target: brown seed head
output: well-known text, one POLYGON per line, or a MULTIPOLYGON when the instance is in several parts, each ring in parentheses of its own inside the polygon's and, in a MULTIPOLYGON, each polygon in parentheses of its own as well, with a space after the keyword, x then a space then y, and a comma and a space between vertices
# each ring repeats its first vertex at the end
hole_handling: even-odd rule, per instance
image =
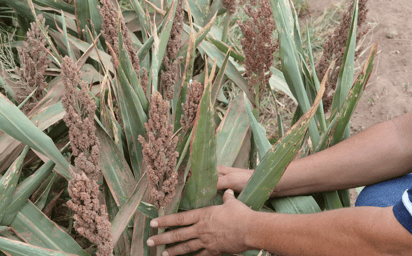
POLYGON ((111 233, 111 227, 105 205, 100 205, 98 197, 99 193, 99 187, 94 180, 90 180, 83 172, 76 174, 76 177, 69 181, 69 193, 71 197, 67 204, 75 213, 73 217, 74 221, 73 226, 78 233, 86 238, 92 243, 97 244, 98 250, 96 255, 105 256, 109 256, 113 250, 112 242, 113 236, 111 233))
MULTIPOLYGON (((331 77, 328 80, 324 96, 323 95, 324 110, 328 111, 330 108, 334 93, 332 92, 336 89, 338 77, 340 72, 343 59, 349 34, 352 18, 353 9, 354 5, 354 1, 351 1, 348 5, 347 9, 344 13, 340 22, 333 32, 329 33, 327 40, 323 46, 323 52, 321 57, 316 66, 317 74, 319 80, 322 80, 330 64, 334 60, 336 60, 336 66, 331 77)), ((368 0, 359 0, 358 22, 357 23, 358 27, 357 42, 363 37, 368 30, 362 30, 360 29, 366 20, 368 10, 366 7, 368 0)))
POLYGON ((163 59, 163 63, 165 67, 165 71, 161 71, 161 81, 164 85, 165 97, 167 99, 174 99, 174 86, 176 82, 178 75, 178 70, 180 58, 176 60, 177 53, 181 46, 181 35, 183 28, 184 10, 183 1, 179 0, 177 4, 175 16, 166 48, 165 55, 163 59))
POLYGON ((102 34, 105 39, 106 43, 110 45, 113 52, 111 52, 113 60, 119 59, 119 55, 118 40, 119 40, 118 33, 118 19, 120 19, 120 30, 122 34, 125 49, 126 49, 131 60, 135 72, 139 75, 140 68, 139 59, 136 52, 132 46, 132 39, 130 34, 125 24, 125 21, 122 15, 118 13, 116 8, 111 0, 100 0, 102 7, 99 7, 99 10, 102 17, 102 34), (116 57, 113 56, 114 53, 116 57))
POLYGON ((143 157, 149 182, 149 190, 154 201, 154 205, 159 209, 164 207, 169 204, 172 198, 175 194, 175 187, 177 183, 177 172, 174 171, 179 153, 176 151, 177 141, 177 137, 172 138, 173 136, 173 126, 170 122, 169 117, 169 102, 164 100, 159 92, 155 92, 151 97, 149 113, 149 119, 145 126, 147 133, 147 140, 143 137, 139 135, 139 141, 143 147, 143 157))
POLYGON ((99 187, 96 183, 102 173, 98 165, 99 149, 99 141, 95 134, 94 117, 96 106, 90 97, 88 88, 86 83, 80 79, 81 74, 77 67, 76 63, 70 58, 66 56, 63 60, 62 67, 62 77, 65 88, 65 93, 62 98, 62 103, 66 113, 63 119, 69 129, 69 136, 75 163, 76 175, 69 183, 69 193, 72 199, 67 204, 74 212, 74 227, 78 233, 85 237, 98 246, 98 250, 97 255, 106 256, 110 255, 113 249, 112 242, 111 227, 105 207, 100 204, 98 199, 99 187))
POLYGON ((236 0, 222 0, 222 7, 231 15, 235 14, 236 13, 237 5, 238 5, 236 0))
MULTIPOLYGON (((33 97, 24 105, 23 112, 27 113, 34 107, 36 103, 42 99, 44 90, 47 84, 44 80, 44 76, 47 68, 51 63, 51 61, 48 57, 48 50, 47 41, 44 37, 39 27, 36 22, 32 22, 30 27, 27 33, 27 37, 25 41, 23 41, 23 48, 17 47, 19 57, 21 65, 17 70, 21 80, 25 93, 17 96, 21 103, 33 90, 37 88, 37 90, 33 97)), ((47 32, 49 26, 45 26, 45 20, 42 15, 38 15, 38 19, 47 32)))
POLYGON ((182 108, 184 112, 184 116, 183 114, 180 121, 183 131, 188 131, 193 125, 197 114, 197 110, 201 100, 203 93, 204 88, 202 84, 197 81, 193 81, 188 87, 188 89, 185 103, 182 103, 182 108))
POLYGON ((271 75, 272 74, 265 74, 270 70, 274 57, 274 53, 278 47, 278 43, 273 38, 273 32, 275 28, 275 22, 272 17, 272 10, 268 0, 254 0, 244 7, 245 13, 249 16, 249 20, 245 21, 244 23, 238 22, 244 37, 241 41, 242 48, 246 58, 245 62, 245 66, 248 77, 250 77, 248 84, 252 94, 254 91, 254 85, 260 82, 264 90, 265 87, 271 75))

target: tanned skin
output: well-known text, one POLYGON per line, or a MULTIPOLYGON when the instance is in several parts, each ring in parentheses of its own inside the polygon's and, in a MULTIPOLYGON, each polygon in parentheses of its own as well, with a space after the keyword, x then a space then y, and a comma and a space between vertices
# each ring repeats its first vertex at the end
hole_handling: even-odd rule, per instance
MULTIPOLYGON (((321 256, 332 255, 412 255, 412 235, 395 218, 391 207, 382 208, 376 207, 360 207, 335 210, 312 214, 297 215, 274 213, 265 213, 253 211, 235 198, 233 190, 240 192, 246 185, 253 171, 219 166, 218 189, 226 189, 223 205, 208 207, 162 217, 152 220, 151 226, 155 228, 164 228, 174 226, 186 226, 148 238, 148 246, 155 246, 180 242, 179 244, 165 250, 163 256, 181 255, 190 252, 201 250, 197 255, 203 256, 239 253, 250 249, 263 249, 277 255, 321 256)), ((412 167, 412 111, 398 118, 374 126, 328 149, 313 155, 293 161, 271 195, 276 197, 308 194, 316 192, 350 188, 372 184, 411 173, 412 167)))

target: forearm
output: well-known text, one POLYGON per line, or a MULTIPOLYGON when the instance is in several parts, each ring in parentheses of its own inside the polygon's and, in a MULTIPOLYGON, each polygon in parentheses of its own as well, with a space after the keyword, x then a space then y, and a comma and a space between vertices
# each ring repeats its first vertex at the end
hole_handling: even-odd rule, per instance
POLYGON ((359 207, 305 215, 297 215, 279 214, 256 212, 250 217, 247 238, 249 248, 262 249, 278 255, 287 255, 312 256, 332 255, 336 256, 343 255, 410 255, 412 242, 412 235, 395 219, 391 208, 359 207))
POLYGON ((376 125, 334 146, 323 151, 307 157, 293 161, 286 170, 285 173, 277 186, 272 196, 288 196, 356 187, 375 183, 400 176, 410 172, 412 164, 411 149, 412 139, 410 125, 411 114, 407 114, 397 119, 376 125))

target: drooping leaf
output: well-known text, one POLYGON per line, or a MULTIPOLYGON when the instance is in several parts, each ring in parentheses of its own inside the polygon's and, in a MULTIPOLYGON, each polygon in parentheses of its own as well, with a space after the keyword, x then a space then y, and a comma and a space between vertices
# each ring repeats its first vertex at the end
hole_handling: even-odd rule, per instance
POLYGON ((270 194, 282 176, 284 171, 298 151, 305 136, 306 131, 312 118, 316 111, 325 89, 326 80, 324 80, 320 88, 314 104, 301 118, 266 154, 255 170, 248 183, 239 196, 238 199, 246 204, 255 210, 259 210, 263 205, 265 201, 269 198, 270 194))
POLYGON ((10 255, 17 256, 28 256, 26 255, 35 256, 42 256, 46 255, 53 256, 75 256, 75 254, 70 254, 59 251, 47 249, 21 242, 2 237, 0 237, 0 246, 1 250, 10 254, 10 255))
POLYGON ((101 146, 100 151, 98 162, 111 193, 118 207, 121 207, 127 200, 136 185, 135 179, 131 170, 127 162, 123 156, 120 152, 118 148, 111 139, 101 127, 97 123, 96 128, 96 135, 99 139, 100 145, 101 146))
POLYGON ((82 256, 89 256, 72 237, 60 228, 57 224, 53 222, 28 200, 26 202, 13 221, 10 225, 20 237, 30 244, 50 249, 82 256))
POLYGON ((2 221, 13 197, 12 196, 16 189, 17 183, 19 179, 21 172, 23 161, 29 150, 30 149, 26 146, 21 155, 14 162, 10 167, 6 173, 0 180, 0 224, 2 221))
POLYGON ((245 116, 246 115, 245 100, 243 94, 239 93, 237 97, 232 101, 226 113, 225 117, 220 124, 217 131, 217 146, 216 150, 217 158, 217 165, 232 166, 236 159, 238 155, 244 140, 249 129, 249 123, 245 116))
POLYGON ((145 172, 141 177, 134 190, 130 197, 119 210, 117 214, 113 220, 112 223, 111 229, 113 237, 113 244, 116 244, 120 236, 123 232, 131 219, 134 215, 147 189, 148 183, 145 172))
POLYGON ((73 177, 73 171, 69 167, 68 163, 59 151, 52 140, 37 127, 12 103, 2 94, 0 94, 0 129, 14 138, 35 149, 43 153, 61 167, 62 173, 59 173, 69 180, 73 177))

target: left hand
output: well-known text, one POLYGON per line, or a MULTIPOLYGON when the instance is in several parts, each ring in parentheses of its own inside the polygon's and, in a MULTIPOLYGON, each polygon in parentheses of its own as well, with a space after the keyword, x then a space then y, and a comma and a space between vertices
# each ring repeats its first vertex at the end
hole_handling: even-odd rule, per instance
POLYGON ((202 256, 211 255, 233 254, 242 252, 252 248, 247 247, 246 239, 248 232, 249 221, 252 217, 253 211, 235 198, 233 190, 227 189, 223 197, 224 205, 213 206, 160 217, 152 220, 150 224, 152 228, 165 228, 173 226, 187 226, 160 234, 149 238, 147 242, 148 246, 155 246, 180 242, 181 243, 165 250, 162 255, 167 256, 181 255, 203 249, 198 255, 202 256))

